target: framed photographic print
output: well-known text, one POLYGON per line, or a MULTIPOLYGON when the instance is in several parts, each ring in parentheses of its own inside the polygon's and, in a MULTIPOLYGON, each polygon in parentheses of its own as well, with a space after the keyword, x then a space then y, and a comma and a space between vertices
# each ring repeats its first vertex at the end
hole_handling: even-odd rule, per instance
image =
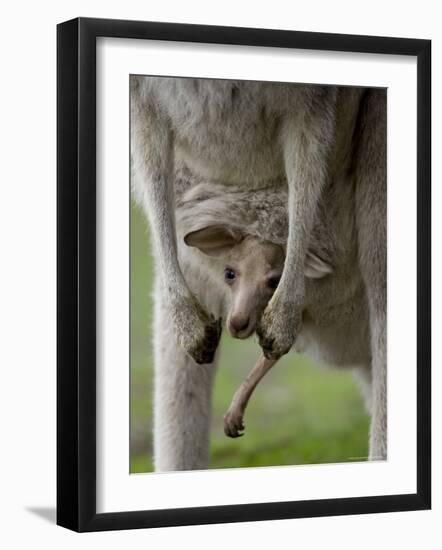
POLYGON ((58 243, 57 524, 78 531, 90 531, 427 509, 431 506, 430 387, 430 182, 431 42, 426 40, 80 18, 58 25, 58 243))

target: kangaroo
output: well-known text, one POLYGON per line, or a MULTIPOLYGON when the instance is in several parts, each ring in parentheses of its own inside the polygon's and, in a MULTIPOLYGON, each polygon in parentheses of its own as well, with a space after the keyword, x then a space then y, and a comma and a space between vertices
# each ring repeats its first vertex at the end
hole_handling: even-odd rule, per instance
MULTIPOLYGON (((224 283, 229 286, 231 293, 230 307, 227 314, 226 325, 232 337, 240 339, 247 339, 255 332, 258 321, 267 304, 278 286, 283 269, 285 257, 284 249, 279 245, 242 233, 237 229, 223 225, 213 225, 188 234, 183 241, 189 246, 196 247, 206 255, 224 260, 224 283)), ((244 429, 243 418, 247 404, 258 383, 278 360, 268 359, 263 355, 256 364, 233 398, 232 403, 224 418, 225 432, 229 437, 240 437, 244 429)), ((308 253, 305 266, 305 276, 312 278, 322 278, 332 271, 330 267, 312 253, 308 253)))
MULTIPOLYGON (((179 243, 180 222, 175 217, 183 185, 194 186, 201 180, 217 182, 236 192, 246 192, 250 198, 263 188, 286 192, 287 234, 284 265, 278 285, 257 321, 256 329, 265 358, 275 360, 308 338, 310 350, 320 341, 321 354, 333 364, 366 358, 368 348, 372 386, 372 419, 370 439, 370 458, 386 457, 386 181, 385 142, 386 112, 385 91, 272 83, 143 77, 131 77, 131 112, 133 191, 149 218, 156 264, 155 303, 156 326, 155 345, 156 367, 154 444, 156 469, 189 469, 207 467, 211 388, 221 327, 224 298, 209 296, 212 288, 208 271, 189 268, 192 261, 203 262, 202 253, 189 262, 190 256, 179 243), (337 269, 324 287, 321 308, 312 305, 306 317, 307 281, 304 271, 306 256, 315 231, 328 233, 316 223, 318 218, 326 219, 331 209, 345 214, 335 221, 340 236, 348 232, 351 242, 337 243, 337 269), (336 330, 344 328, 331 303, 331 297, 354 316, 354 292, 366 303, 364 312, 369 312, 369 322, 359 322, 347 350, 337 352, 333 342, 336 330), (345 246, 349 246, 352 262, 339 264, 345 246), (310 324, 318 330, 300 338, 303 328, 310 324), (349 277, 348 286, 341 284, 346 272, 349 277), (190 178, 180 178, 180 171, 191 174, 190 178), (332 331, 334 315, 338 321, 332 331)), ((255 204, 270 220, 274 214, 271 206, 255 204)))
MULTIPOLYGON (((204 253, 224 260, 224 282, 231 290, 231 303, 227 317, 227 327, 232 337, 242 339, 248 338, 255 332, 258 320, 277 287, 283 270, 285 255, 281 246, 250 236, 245 236, 237 230, 224 225, 206 226, 198 231, 188 234, 184 239, 186 244, 197 248, 204 253)), ((229 409, 224 418, 225 433, 230 437, 239 437, 244 429, 243 418, 245 409, 254 389, 265 374, 277 361, 262 356, 236 394, 229 409)))

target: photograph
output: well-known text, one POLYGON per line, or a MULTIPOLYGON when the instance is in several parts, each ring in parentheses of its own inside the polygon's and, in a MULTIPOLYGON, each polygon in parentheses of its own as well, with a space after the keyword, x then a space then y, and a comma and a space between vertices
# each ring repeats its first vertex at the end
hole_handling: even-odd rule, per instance
POLYGON ((253 81, 131 74, 129 78, 130 142, 130 438, 130 474, 215 469, 269 467, 379 461, 387 461, 387 88, 264 81, 253 81))

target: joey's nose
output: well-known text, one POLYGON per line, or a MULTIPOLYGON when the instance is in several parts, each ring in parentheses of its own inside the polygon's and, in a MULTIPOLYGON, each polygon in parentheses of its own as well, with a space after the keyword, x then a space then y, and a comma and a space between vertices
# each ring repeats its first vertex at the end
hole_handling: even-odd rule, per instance
POLYGON ((244 331, 248 328, 250 322, 250 318, 245 316, 235 316, 230 319, 230 327, 231 331, 234 336, 244 331))

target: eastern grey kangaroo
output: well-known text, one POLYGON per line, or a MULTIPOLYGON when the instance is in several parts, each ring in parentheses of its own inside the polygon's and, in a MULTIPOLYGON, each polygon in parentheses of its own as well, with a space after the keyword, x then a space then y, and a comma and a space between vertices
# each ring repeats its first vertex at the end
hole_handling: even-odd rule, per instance
MULTIPOLYGON (((384 91, 288 84, 146 77, 133 77, 131 83, 133 189, 149 217, 156 262, 155 310, 156 314, 156 371, 154 440, 156 469, 161 470, 205 468, 208 460, 208 429, 215 354, 221 331, 222 304, 210 304, 210 286, 205 274, 190 283, 186 276, 177 241, 174 210, 180 171, 191 173, 190 185, 199 178, 224 184, 233 190, 252 191, 267 187, 287 190, 288 231, 284 268, 277 288, 257 323, 257 331, 264 354, 269 359, 277 359, 291 348, 308 319, 305 315, 306 283, 304 268, 309 245, 319 213, 339 204, 342 193, 351 195, 347 214, 338 223, 349 231, 355 261, 369 312, 368 341, 370 364, 372 423, 370 437, 370 458, 385 458, 387 429, 386 403, 386 99, 384 91)), ((331 336, 325 328, 320 335, 322 347, 331 336)), ((328 297, 334 293, 332 274, 328 297)), ((360 341, 356 338, 349 348, 354 349, 360 341)), ((313 316, 320 329, 322 318, 313 316)))

